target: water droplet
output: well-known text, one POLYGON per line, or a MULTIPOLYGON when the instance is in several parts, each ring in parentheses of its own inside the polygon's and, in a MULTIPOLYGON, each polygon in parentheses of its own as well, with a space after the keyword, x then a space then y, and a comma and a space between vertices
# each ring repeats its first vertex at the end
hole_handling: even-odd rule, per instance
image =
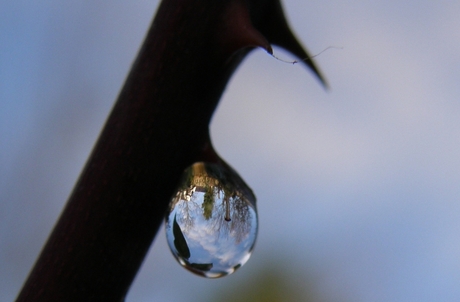
POLYGON ((196 163, 185 170, 183 178, 175 196, 172 198, 166 218, 166 232, 167 240, 173 254, 181 265, 191 271, 204 277, 215 278, 230 274, 243 265, 249 258, 254 246, 257 234, 257 215, 254 194, 235 171, 216 164, 204 163, 196 163))

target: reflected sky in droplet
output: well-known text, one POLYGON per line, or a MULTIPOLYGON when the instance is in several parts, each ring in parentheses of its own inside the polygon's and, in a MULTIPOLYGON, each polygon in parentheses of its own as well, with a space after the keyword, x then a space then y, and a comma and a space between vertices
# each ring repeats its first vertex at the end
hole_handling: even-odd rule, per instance
POLYGON ((172 199, 166 221, 166 232, 168 243, 173 254, 181 265, 193 272, 206 277, 214 278, 228 275, 244 264, 249 258, 253 248, 257 234, 257 215, 255 205, 255 198, 252 192, 235 172, 214 164, 196 163, 185 171, 183 179, 176 194, 172 199))

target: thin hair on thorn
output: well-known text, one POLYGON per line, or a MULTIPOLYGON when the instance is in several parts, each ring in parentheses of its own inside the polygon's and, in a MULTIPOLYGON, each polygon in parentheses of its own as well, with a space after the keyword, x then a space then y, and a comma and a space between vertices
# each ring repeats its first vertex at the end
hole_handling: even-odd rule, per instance
MULTIPOLYGON (((333 46, 328 46, 320 52, 316 54, 300 60, 301 61, 307 61, 312 59, 320 55, 329 49, 343 49, 343 47, 333 46)), ((299 60, 295 60, 291 61, 282 59, 278 57, 273 54, 271 54, 274 58, 282 62, 291 64, 295 65, 293 64, 299 63, 299 60)))

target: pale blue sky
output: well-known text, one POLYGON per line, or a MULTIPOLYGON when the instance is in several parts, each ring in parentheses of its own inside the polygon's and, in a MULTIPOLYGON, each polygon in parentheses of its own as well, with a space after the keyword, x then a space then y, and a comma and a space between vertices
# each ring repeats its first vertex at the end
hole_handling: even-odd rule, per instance
MULTIPOLYGON (((355 301, 458 301, 460 297, 460 41, 460 3, 445 1, 286 1, 284 5, 291 24, 301 40, 314 55, 329 46, 341 46, 343 50, 331 49, 314 58, 332 87, 327 93, 301 64, 287 64, 276 60, 261 50, 254 51, 244 62, 232 79, 213 120, 211 132, 216 149, 242 176, 257 196, 260 222, 259 236, 252 258, 233 275, 217 280, 206 280, 183 270, 170 253, 162 229, 128 295, 127 301, 177 301, 204 300, 217 291, 247 282, 272 261, 284 263, 282 275, 292 274, 299 285, 313 276, 314 287, 326 300, 355 301)), ((14 299, 54 224, 81 170, 110 110, 149 25, 158 2, 142 0, 124 1, 7 1, 0 2, 0 265, 0 302, 14 299)), ((289 54, 275 47, 275 55, 290 60, 289 54)))

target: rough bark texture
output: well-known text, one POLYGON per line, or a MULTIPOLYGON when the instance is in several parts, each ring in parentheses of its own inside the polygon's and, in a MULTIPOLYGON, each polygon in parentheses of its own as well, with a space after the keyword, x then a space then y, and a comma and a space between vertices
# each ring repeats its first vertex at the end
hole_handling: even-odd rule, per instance
MULTIPOLYGON (((211 160, 214 155, 209 141, 208 126, 213 112, 231 74, 247 53, 254 47, 261 47, 271 52, 269 42, 283 46, 302 59, 308 56, 290 33, 278 0, 163 0, 143 45, 99 139, 57 223, 16 301, 123 301, 125 296, 164 217, 168 204, 183 170, 198 160, 211 160)), ((306 64, 322 79, 311 61, 307 59, 306 64)))

